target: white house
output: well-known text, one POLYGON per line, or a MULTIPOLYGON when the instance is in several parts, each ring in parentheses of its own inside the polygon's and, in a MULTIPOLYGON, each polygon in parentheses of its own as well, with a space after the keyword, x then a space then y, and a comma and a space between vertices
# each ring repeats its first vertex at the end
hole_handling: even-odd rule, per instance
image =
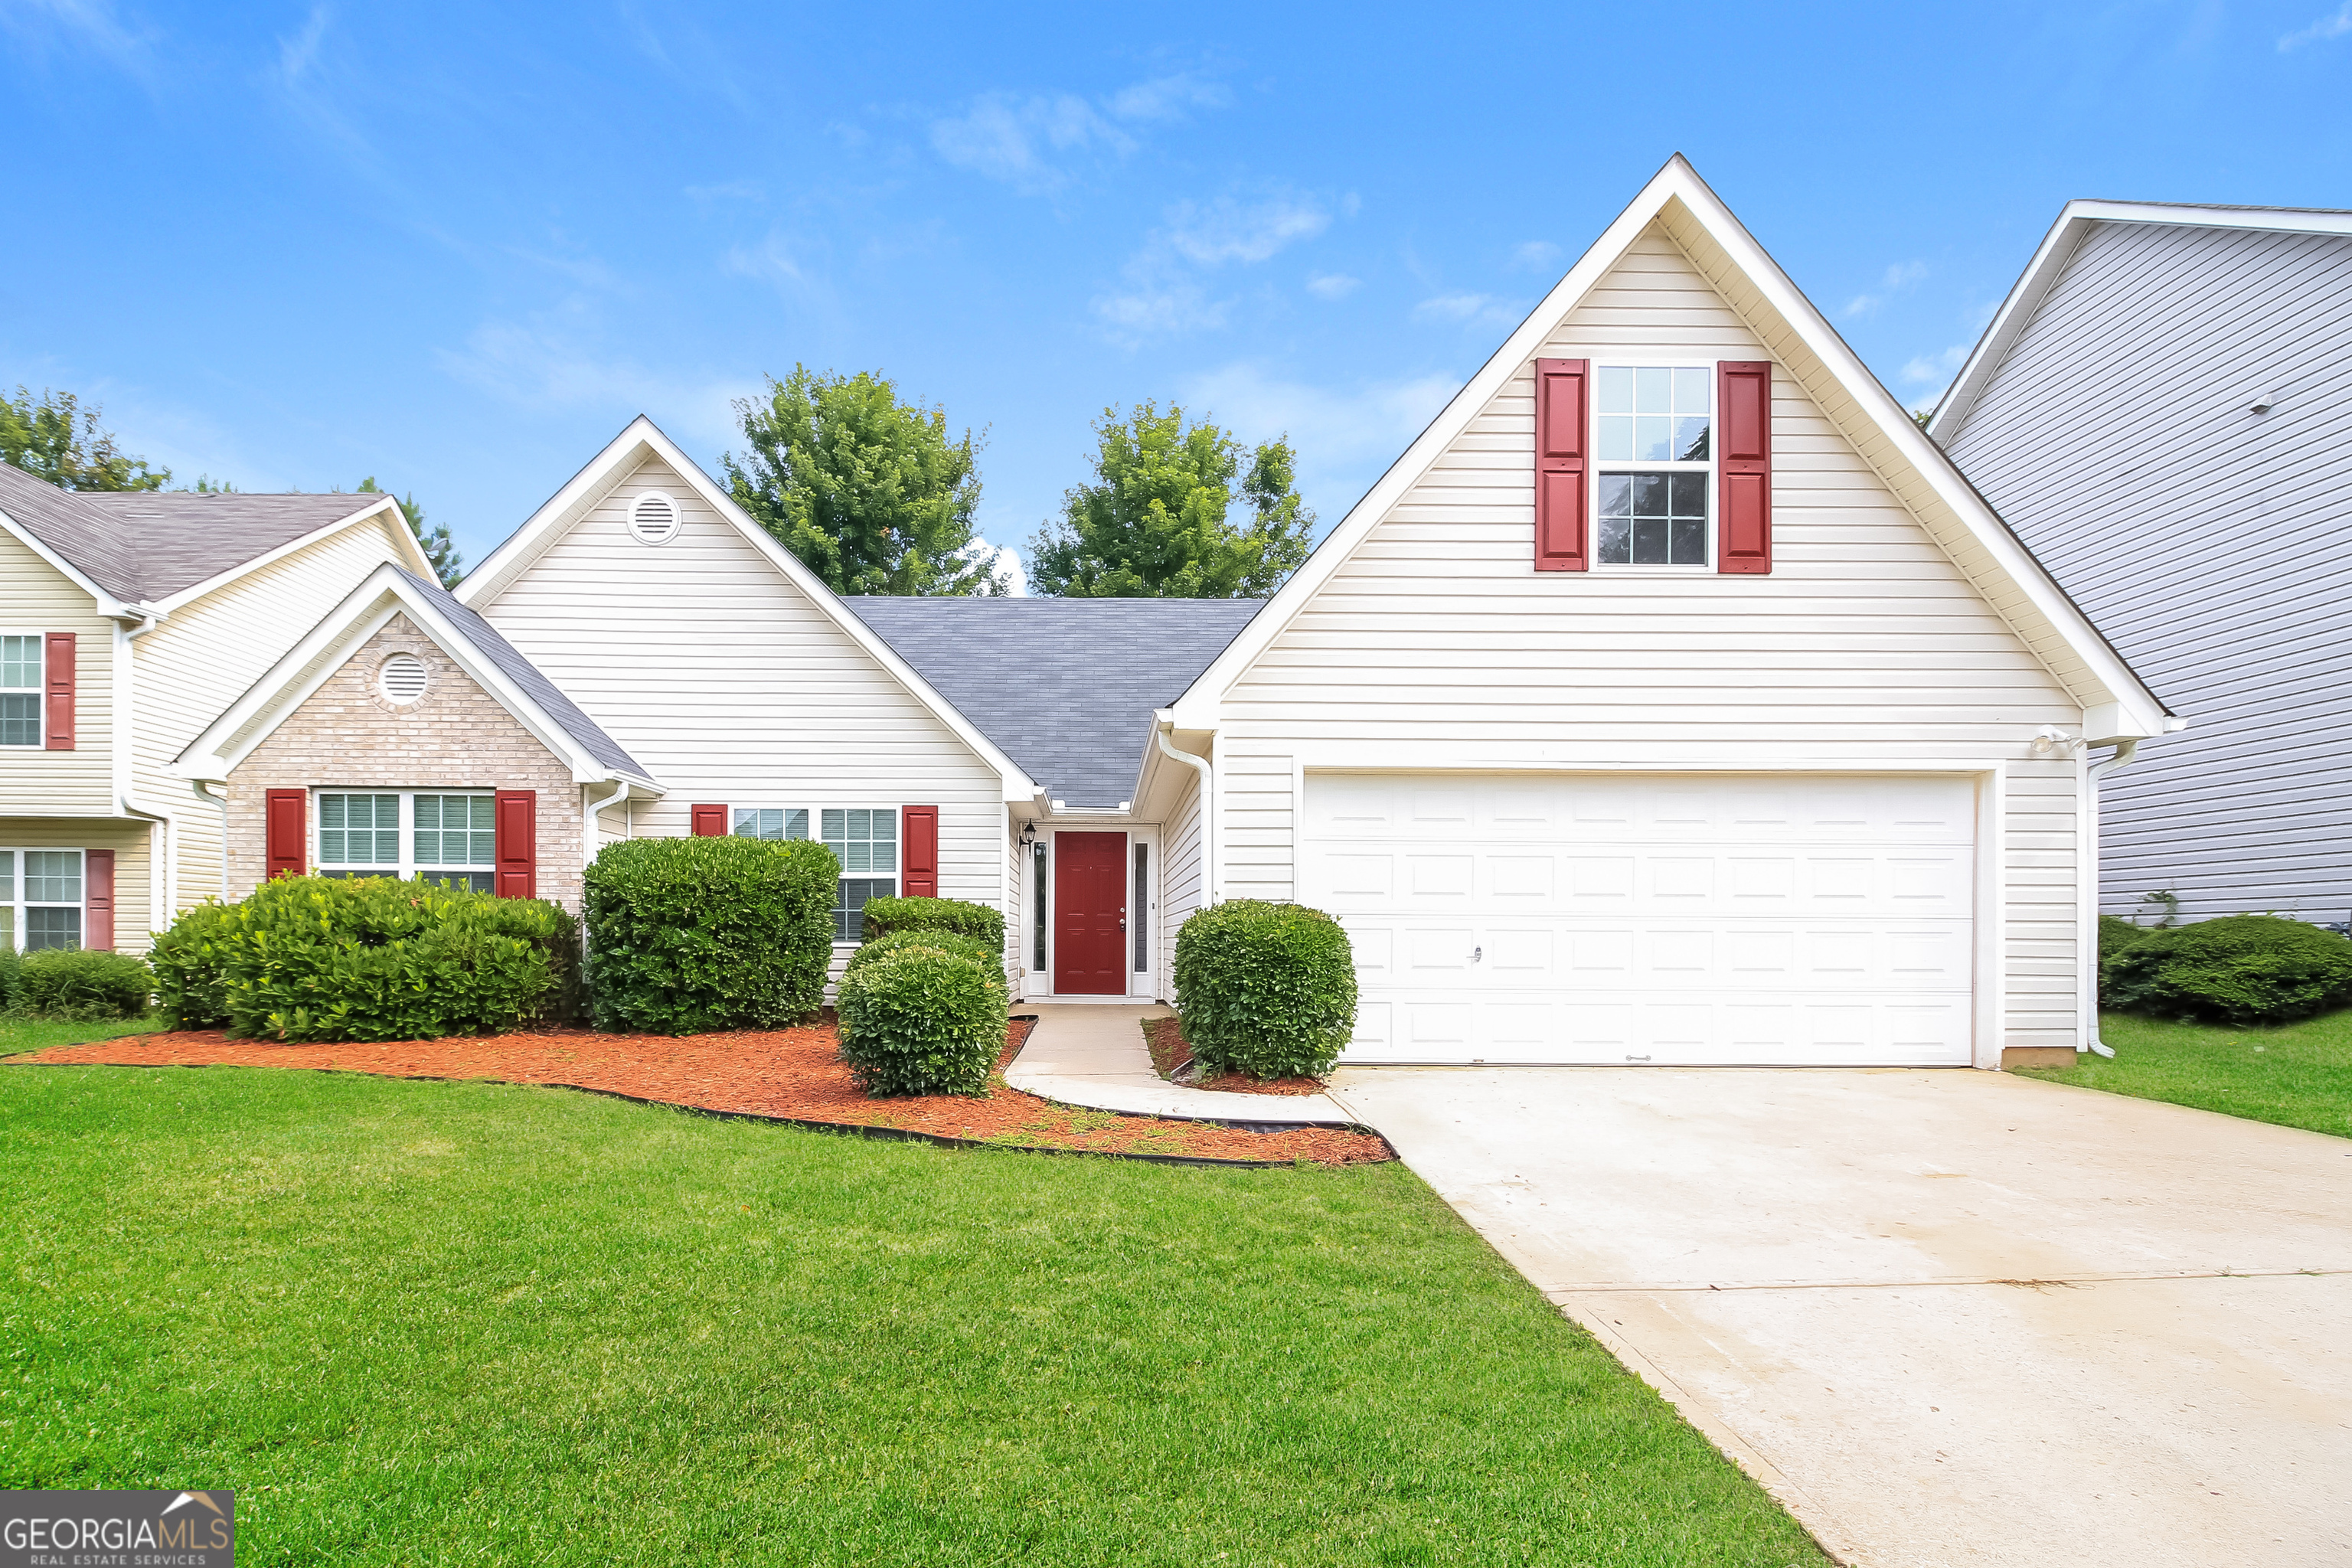
POLYGON ((2264 910, 2336 923, 2352 914, 2352 810, 2344 697, 2352 674, 2352 563, 2339 544, 2352 506, 2352 212, 2076 200, 2063 210, 1936 412, 1929 430, 2133 665, 2197 718, 2193 730, 2143 750, 2106 789, 2101 837, 2103 903, 2111 913, 2155 913, 2168 894, 2189 918, 2264 910))
POLYGON ((632 835, 727 832, 827 839, 842 853, 844 943, 865 897, 896 891, 982 900, 1008 912, 1008 967, 1028 999, 1166 997, 1176 927, 1213 899, 1296 899, 1332 910, 1351 931, 1364 989, 1355 1061, 1982 1065, 2070 1059, 2090 1027, 2086 743, 2120 743, 2163 732, 2167 712, 1682 159, 1662 171, 1273 600, 1263 603, 836 599, 646 420, 632 424, 441 604, 385 576, 189 750, 183 765, 248 802, 245 865, 351 866, 361 796, 378 864, 446 864, 449 795, 537 822, 533 836, 467 849, 562 898, 600 844, 632 835), (486 700, 515 721, 494 756, 416 742, 404 783, 371 761, 271 739, 399 717, 413 736, 478 727, 486 700))

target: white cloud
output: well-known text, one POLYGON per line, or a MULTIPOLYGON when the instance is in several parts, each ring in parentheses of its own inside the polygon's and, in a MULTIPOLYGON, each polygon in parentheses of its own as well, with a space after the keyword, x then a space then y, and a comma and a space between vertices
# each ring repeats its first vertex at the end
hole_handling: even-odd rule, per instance
POLYGON ((1511 253, 1511 266, 1530 270, 1545 270, 1555 265, 1561 253, 1560 247, 1548 241, 1536 240, 1520 243, 1511 253))
POLYGON ((1234 260, 1253 263, 1265 260, 1293 241, 1319 235, 1329 224, 1329 215, 1313 203, 1279 198, 1245 205, 1223 197, 1204 206, 1184 202, 1169 210, 1168 243, 1190 260, 1205 267, 1234 260))
POLYGON ((1306 286, 1310 292, 1324 300, 1335 301, 1345 298, 1360 286, 1360 279, 1345 274, 1310 274, 1306 286))
POLYGON ((1130 85, 1112 96, 1108 104, 1111 114, 1121 119, 1150 121, 1182 120, 1185 110, 1192 108, 1222 108, 1231 101, 1231 94, 1220 84, 1203 81, 1189 73, 1179 73, 1130 85))
POLYGON ((1018 550, 1011 546, 986 545, 992 552, 992 569, 1009 579, 1010 596, 1029 596, 1024 566, 1018 550))
POLYGON ((1484 293, 1459 292, 1438 295, 1422 301, 1413 308, 1414 319, 1430 321, 1450 321, 1469 325, 1515 324, 1525 312, 1514 302, 1484 293))
POLYGON ((1096 298, 1092 308, 1115 341, 1132 346, 1147 338, 1174 335, 1223 325, 1228 302, 1211 300, 1198 282, 1171 268, 1162 259, 1148 252, 1131 260, 1123 270, 1123 287, 1096 298))
POLYGON ((468 336, 463 351, 436 350, 436 356, 445 373, 512 404, 531 410, 606 409, 619 416, 644 413, 673 435, 708 445, 722 445, 738 435, 731 405, 736 398, 761 395, 759 384, 720 379, 698 380, 643 365, 629 358, 603 356, 581 340, 583 333, 559 320, 541 318, 527 323, 487 321, 468 336))
POLYGON ((2309 43, 2326 42, 2352 34, 2352 0, 2347 1, 2333 16, 2323 16, 2305 27, 2280 37, 2276 47, 2281 53, 2287 52, 2309 43))
POLYGON ((0 25, 21 37, 46 39, 61 36, 106 58, 120 68, 142 79, 150 78, 154 67, 153 49, 158 35, 152 29, 124 21, 109 0, 16 0, 0 5, 0 25))
POLYGON ((1928 269, 1925 263, 1915 259, 1892 265, 1886 268, 1878 287, 1879 292, 1859 294, 1850 300, 1842 313, 1849 318, 1869 314, 1876 310, 1892 295, 1904 291, 1928 275, 1928 269))
POLYGON ((1936 354, 1916 356, 1906 363, 1900 374, 1905 382, 1912 384, 1937 384, 1938 387, 1951 377, 1966 361, 1973 343, 1960 343, 1949 346, 1936 354))
POLYGON ((1375 382, 1338 389, 1286 379, 1252 362, 1238 362, 1184 379, 1179 388, 1186 409, 1214 419, 1244 441, 1255 443, 1286 434, 1298 458, 1301 489, 1325 526, 1332 525, 1461 387, 1459 381, 1443 374, 1375 382))
POLYGON ((682 192, 688 198, 699 204, 708 204, 724 201, 745 201, 755 202, 764 199, 765 192, 761 182, 746 179, 705 185, 688 185, 682 192))
POLYGON ((1022 98, 993 91, 975 100, 969 114, 935 121, 929 130, 933 149, 950 163, 1011 184, 1024 194, 1048 193, 1066 184, 1071 175, 1052 154, 1101 151, 1123 157, 1136 143, 1081 98, 1069 94, 1022 98))

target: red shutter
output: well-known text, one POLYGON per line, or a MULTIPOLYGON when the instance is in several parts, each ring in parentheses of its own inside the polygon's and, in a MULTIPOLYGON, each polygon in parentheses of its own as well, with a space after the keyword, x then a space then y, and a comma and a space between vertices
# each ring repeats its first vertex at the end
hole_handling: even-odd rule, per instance
POLYGON ((695 805, 690 807, 691 835, 698 837, 728 836, 728 808, 723 805, 695 805))
POLYGON ((266 868, 264 879, 304 875, 307 869, 307 793, 299 789, 273 789, 266 792, 265 809, 266 868))
POLYGON ((1770 428, 1771 364, 1762 362, 1723 362, 1718 364, 1719 416, 1717 422, 1719 488, 1718 572, 1724 574, 1769 574, 1771 568, 1770 512, 1770 428))
POLYGON ((909 805, 902 808, 903 894, 908 897, 934 898, 938 896, 938 807, 934 805, 909 805))
POLYGON ((83 948, 93 951, 110 951, 114 948, 116 852, 110 849, 91 849, 85 851, 85 906, 83 948))
POLYGON ((1540 359, 1537 361, 1537 409, 1535 570, 1540 571, 1588 571, 1587 481, 1589 360, 1540 359))
POLYGON ((535 898, 536 851, 535 847, 536 791, 495 791, 494 798, 495 858, 494 890, 499 897, 535 898))
POLYGON ((48 633, 46 638, 46 750, 70 751, 75 750, 76 682, 76 633, 48 633))

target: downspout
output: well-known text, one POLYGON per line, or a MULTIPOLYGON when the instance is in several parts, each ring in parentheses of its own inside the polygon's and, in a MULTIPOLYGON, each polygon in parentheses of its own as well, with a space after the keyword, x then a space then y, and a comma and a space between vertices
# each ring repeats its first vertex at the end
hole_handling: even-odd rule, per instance
POLYGON ((1169 738, 1173 722, 1155 723, 1153 733, 1158 749, 1166 756, 1192 767, 1200 776, 1202 795, 1201 816, 1202 897, 1201 907, 1205 908, 1217 901, 1214 870, 1215 837, 1213 814, 1214 797, 1214 777, 1213 765, 1208 760, 1174 748, 1169 738))
POLYGON ((110 743, 119 807, 126 817, 163 823, 160 853, 151 827, 147 937, 150 946, 176 914, 181 832, 177 815, 168 807, 148 808, 134 803, 136 756, 136 657, 131 645, 161 625, 162 616, 142 608, 135 627, 117 618, 110 743))
POLYGON ((196 780, 191 782, 193 790, 200 797, 211 802, 217 807, 220 827, 219 878, 219 898, 223 903, 229 902, 228 834, 228 801, 225 792, 217 796, 212 794, 205 781, 196 780))
POLYGON ((2079 956, 2081 1024, 2079 1050, 2111 1058, 2116 1053, 2100 1039, 2098 1005, 2099 785, 2105 776, 2133 762, 2140 741, 2133 739, 2119 741, 2111 758, 2084 767, 2078 847, 2079 908, 2083 910, 2079 956))

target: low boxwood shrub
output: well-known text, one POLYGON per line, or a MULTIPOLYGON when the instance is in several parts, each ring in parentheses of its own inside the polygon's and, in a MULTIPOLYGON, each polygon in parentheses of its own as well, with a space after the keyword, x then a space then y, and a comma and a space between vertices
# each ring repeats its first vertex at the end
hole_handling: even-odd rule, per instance
POLYGON ((896 932, 913 931, 948 931, 978 939, 1000 953, 1003 951, 1005 935, 1003 913, 986 905, 964 900, 936 898, 879 898, 869 900, 864 907, 863 936, 869 940, 896 932))
POLYGON ((2352 1004, 2352 941, 2296 920, 2250 914, 2219 918, 2168 929, 2148 931, 2102 963, 2104 998, 2113 1007, 2183 1019, 2255 1025, 2289 1021, 2352 1004))
POLYGON ((1237 899, 1200 910, 1184 921, 1176 942, 1173 979, 1183 1036, 1208 1072, 1238 1071, 1261 1079, 1323 1076, 1351 1037, 1359 991, 1349 942, 1339 922, 1319 910, 1291 904, 1237 899))
POLYGON ((587 974, 596 1027, 683 1035, 725 1028, 782 1026, 813 1014, 820 1008, 831 956, 839 861, 822 842, 710 837, 635 839, 606 845, 586 872, 587 974))
POLYGON ((183 914, 155 945, 168 1021, 179 1028, 221 1024, 233 1035, 289 1042, 394 1040, 499 1032, 566 1016, 577 994, 578 928, 569 912, 546 900, 500 898, 442 883, 380 879, 274 879, 236 904, 205 903, 183 914))
POLYGON ((0 939, 0 1016, 15 1010, 18 1005, 21 958, 10 942, 0 939))
POLYGON ((870 1096, 935 1094, 981 1095, 986 1093, 992 1070, 1005 1044, 1008 1009, 1005 983, 997 963, 911 943, 845 973, 838 985, 839 1054, 858 1087, 870 1096))
POLYGON ((845 976, 890 953, 914 946, 971 959, 1001 973, 1003 955, 982 940, 950 931, 915 930, 896 931, 867 941, 852 954, 844 970, 845 976))
POLYGON ((2126 947, 2150 933, 2150 930, 2121 917, 2103 914, 2098 917, 2097 932, 2098 959, 2102 964, 2126 947))
POLYGON ((19 1005, 24 1011, 44 1017, 72 1020, 133 1018, 145 1015, 155 994, 155 976, 146 963, 137 957, 106 951, 51 950, 30 952, 22 956, 18 983, 19 1005))

